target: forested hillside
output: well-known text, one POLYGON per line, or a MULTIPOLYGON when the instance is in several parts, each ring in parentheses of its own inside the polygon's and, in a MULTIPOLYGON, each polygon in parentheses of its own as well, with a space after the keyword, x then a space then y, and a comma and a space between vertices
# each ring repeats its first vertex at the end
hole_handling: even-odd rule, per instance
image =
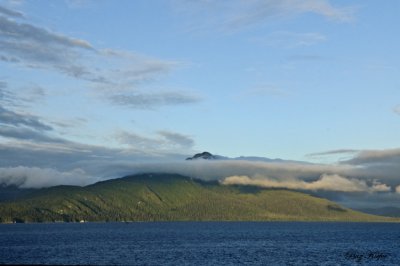
POLYGON ((370 215, 344 208, 330 201, 294 191, 241 186, 228 186, 222 185, 217 182, 205 182, 178 175, 164 174, 143 174, 100 182, 86 187, 62 186, 39 190, 15 201, 0 203, 0 216, 1 222, 49 222, 106 221, 390 221, 390 218, 370 215))

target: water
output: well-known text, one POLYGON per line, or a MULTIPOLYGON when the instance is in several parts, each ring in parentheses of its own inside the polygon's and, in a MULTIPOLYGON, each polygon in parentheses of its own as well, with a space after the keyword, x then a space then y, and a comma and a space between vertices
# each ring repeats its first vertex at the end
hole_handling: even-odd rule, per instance
POLYGON ((370 223, 337 223, 231 222, 178 222, 156 223, 108 223, 16 224, 0 224, 0 264, 26 264, 135 265, 234 265, 242 264, 261 265, 296 265, 300 264, 315 265, 400 265, 400 224, 370 223))

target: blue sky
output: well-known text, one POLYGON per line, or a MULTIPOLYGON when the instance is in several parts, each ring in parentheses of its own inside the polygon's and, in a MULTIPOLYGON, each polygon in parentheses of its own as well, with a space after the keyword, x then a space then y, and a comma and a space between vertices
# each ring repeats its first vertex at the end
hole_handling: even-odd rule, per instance
MULTIPOLYGON (((62 170, 81 169, 84 164, 98 158, 108 161, 161 161, 178 160, 204 150, 230 157, 255 156, 329 164, 350 164, 366 158, 400 158, 399 142, 400 124, 400 66, 399 1, 260 0, 242 1, 175 0, 155 1, 94 1, 84 0, 36 1, 2 0, 0 6, 0 154, 3 158, 0 167, 33 167, 62 170)), ((397 184, 390 175, 393 189, 397 184)))
MULTIPOLYGON (((15 51, 3 50, 2 54, 22 58, 21 63, 1 62, 1 78, 15 94, 36 87, 46 96, 18 109, 42 118, 67 123, 80 119, 73 127, 54 130, 53 134, 75 141, 100 145, 106 141, 109 145, 120 146, 116 136, 122 132, 148 138, 159 138, 158 131, 166 131, 192 139, 194 145, 178 152, 190 154, 194 151, 208 150, 228 156, 251 155, 303 160, 307 154, 320 151, 340 149, 383 149, 396 147, 400 130, 400 115, 395 111, 400 101, 400 83, 398 78, 400 57, 396 52, 400 44, 397 26, 399 20, 396 11, 400 4, 389 0, 385 4, 371 1, 117 1, 2 1, 2 7, 21 13, 23 17, 5 17, 17 24, 28 24, 52 34, 81 41, 91 47, 68 47, 64 63, 90 69, 99 68, 98 74, 113 79, 113 84, 90 81, 92 77, 74 76, 38 55, 19 54, 15 51), (106 99, 117 95, 123 97, 133 93, 137 96, 160 97, 158 101, 144 104, 106 99), (99 55, 107 51, 121 53, 121 58, 99 55)), ((51 40, 42 39, 37 45, 44 45, 51 40)))

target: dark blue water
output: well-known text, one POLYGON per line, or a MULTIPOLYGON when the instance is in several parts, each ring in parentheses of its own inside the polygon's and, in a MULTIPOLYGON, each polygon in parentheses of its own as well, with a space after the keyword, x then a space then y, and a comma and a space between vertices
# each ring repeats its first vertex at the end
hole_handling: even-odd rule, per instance
POLYGON ((235 265, 239 264, 262 265, 297 265, 301 264, 314 265, 400 265, 400 224, 370 223, 297 223, 223 222, 171 222, 167 223, 102 223, 24 224, 0 224, 0 264, 49 264, 146 265, 235 265))

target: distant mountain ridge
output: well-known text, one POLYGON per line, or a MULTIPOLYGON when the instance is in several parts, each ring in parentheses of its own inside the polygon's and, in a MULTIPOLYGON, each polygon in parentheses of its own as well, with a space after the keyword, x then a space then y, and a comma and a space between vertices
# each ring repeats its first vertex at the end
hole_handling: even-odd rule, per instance
POLYGON ((310 164, 312 163, 302 161, 288 160, 279 159, 279 158, 272 159, 264 157, 252 156, 243 156, 232 158, 224 156, 218 155, 214 155, 210 152, 204 151, 205 152, 195 154, 191 157, 186 158, 186 160, 197 160, 201 159, 206 160, 234 160, 255 161, 265 162, 284 163, 297 163, 306 164, 310 164))
POLYGON ((0 222, 6 223, 15 222, 67 222, 90 221, 394 221, 394 218, 370 215, 348 209, 328 200, 311 196, 304 193, 280 189, 270 189, 248 186, 229 186, 223 185, 216 181, 208 182, 174 174, 142 174, 104 181, 84 187, 70 186, 60 186, 37 190, 17 200, 0 203, 0 222))

